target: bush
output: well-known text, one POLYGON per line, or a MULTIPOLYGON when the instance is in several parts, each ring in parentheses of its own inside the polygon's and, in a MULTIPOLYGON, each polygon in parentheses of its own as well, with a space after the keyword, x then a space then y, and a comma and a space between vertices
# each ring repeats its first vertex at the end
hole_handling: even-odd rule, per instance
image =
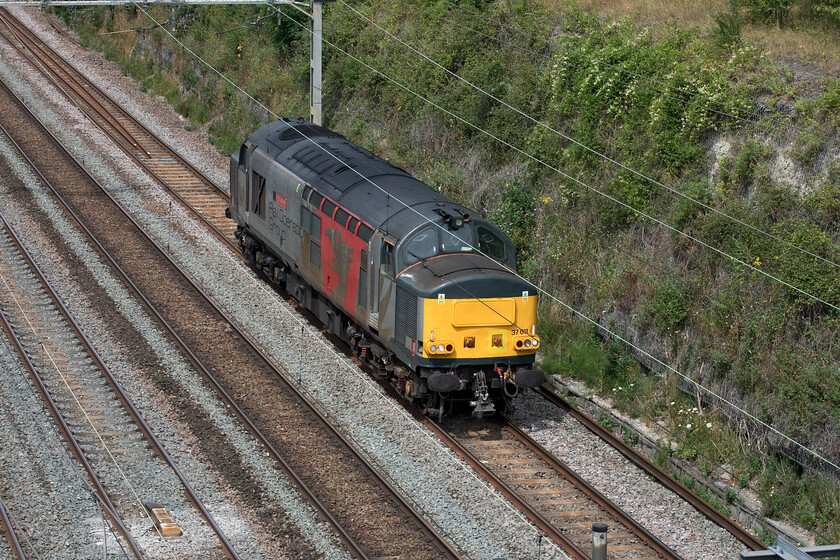
POLYGON ((597 423, 606 429, 611 431, 613 429, 613 425, 612 416, 607 412, 601 412, 597 419, 597 423))
POLYGON ((813 10, 818 13, 827 15, 838 22, 840 22, 840 0, 824 0, 813 5, 813 10))
POLYGON ((743 24, 743 20, 741 16, 737 11, 731 12, 720 12, 714 15, 714 20, 716 27, 712 34, 714 42, 720 47, 727 47, 731 45, 740 45, 741 41, 741 35, 743 24))
POLYGON ((774 23, 780 26, 786 21, 792 0, 739 0, 740 5, 746 8, 753 21, 768 23, 774 23))
POLYGON ((767 546, 775 546, 777 539, 776 534, 767 528, 762 528, 757 534, 759 540, 767 546))
POLYGON ((688 317, 690 298, 684 287, 672 281, 667 281, 658 285, 654 297, 646 304, 645 313, 645 319, 653 322, 659 334, 676 334, 676 331, 684 326, 688 317))

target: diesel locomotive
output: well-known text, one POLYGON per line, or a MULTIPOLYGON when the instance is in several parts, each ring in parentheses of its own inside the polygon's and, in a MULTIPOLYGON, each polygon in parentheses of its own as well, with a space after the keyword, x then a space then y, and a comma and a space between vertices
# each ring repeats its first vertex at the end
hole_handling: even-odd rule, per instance
POLYGON ((476 415, 488 414, 507 405, 520 389, 539 386, 544 374, 533 367, 540 340, 536 333, 537 289, 517 276, 514 245, 498 228, 407 173, 349 141, 340 134, 298 118, 282 118, 252 133, 231 157, 229 217, 237 222, 236 236, 247 259, 316 316, 332 334, 346 342, 358 356, 431 415, 442 417, 457 403, 468 403, 476 415))

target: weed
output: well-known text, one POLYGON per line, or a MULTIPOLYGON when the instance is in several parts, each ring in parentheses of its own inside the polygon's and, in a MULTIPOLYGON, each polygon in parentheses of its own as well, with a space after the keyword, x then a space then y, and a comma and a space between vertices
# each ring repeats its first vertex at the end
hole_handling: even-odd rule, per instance
POLYGON ((769 547, 775 546, 777 539, 776 534, 769 529, 765 527, 758 531, 757 535, 760 541, 769 547))
POLYGON ((680 443, 675 452, 676 455, 684 459, 694 459, 697 455, 697 449, 692 445, 688 443, 680 443))
MULTIPOLYGON (((461 122, 441 115, 394 84, 329 49, 325 51, 325 119, 354 142, 366 145, 439 187, 462 204, 475 201, 516 240, 522 270, 532 280, 605 326, 621 331, 623 321, 633 321, 634 336, 675 356, 697 356, 704 378, 730 386, 736 401, 762 403, 761 415, 798 427, 807 445, 823 426, 836 426, 840 372, 815 356, 830 356, 838 322, 834 312, 788 289, 768 289, 760 275, 703 250, 575 182, 586 182, 740 259, 831 302, 840 302, 840 277, 826 264, 766 239, 690 201, 679 198, 518 116, 415 57, 401 58, 385 45, 381 32, 331 4, 325 18, 331 43, 350 46, 358 57, 523 150, 564 170, 569 180, 500 145, 461 122)), ((770 33, 757 21, 792 22, 804 11, 790 11, 787 0, 753 0, 713 21, 712 15, 726 10, 726 0, 710 0, 699 5, 635 0, 621 6, 652 14, 650 29, 563 5, 560 20, 539 5, 482 4, 483 14, 528 31, 527 49, 503 48, 462 30, 473 21, 459 10, 445 13, 452 23, 377 0, 369 7, 383 23, 400 28, 416 47, 538 119, 607 155, 728 214, 835 263, 839 258, 836 225, 840 219, 840 165, 835 165, 824 180, 796 196, 770 179, 771 142, 727 113, 751 115, 761 95, 770 116, 783 126, 794 120, 808 130, 834 130, 840 123, 840 81, 824 80, 822 94, 785 113, 783 100, 795 97, 801 76, 790 68, 782 71, 755 46, 757 37, 784 54, 818 48, 834 59, 840 50, 836 34, 808 36, 787 26, 770 33), (714 176, 705 165, 714 141, 748 137, 752 139, 720 151, 714 176), (660 24, 667 18, 694 22, 695 30, 660 24), (711 28, 719 44, 711 46, 703 34, 711 28), (540 56, 549 40, 553 45, 548 63, 540 56)), ((563 348, 563 359, 543 356, 545 369, 583 380, 599 393, 613 396, 620 410, 664 417, 684 440, 676 454, 736 464, 739 486, 753 482, 774 493, 770 510, 835 530, 840 516, 834 492, 777 466, 769 459, 742 452, 731 431, 711 415, 701 418, 676 393, 675 381, 646 375, 628 351, 574 318, 560 305, 541 303, 539 325, 546 347, 563 348)), ((229 153, 268 116, 232 88, 192 65, 159 29, 100 36, 100 25, 116 31, 149 26, 140 10, 56 8, 86 44, 100 49, 152 93, 166 97, 197 127, 212 122, 207 133, 221 152, 229 153)), ((279 24, 264 7, 151 8, 160 21, 175 13, 180 40, 271 109, 286 115, 307 113, 308 43, 285 9, 279 24), (259 31, 249 23, 264 18, 259 31)), ((819 144, 801 143, 793 153, 799 164, 816 165, 823 157, 819 144)), ((589 8, 613 10, 601 0, 584 0, 589 8)), ((664 447, 655 456, 665 465, 669 453, 664 447)), ((828 7, 838 0, 818 0, 828 7)))
POLYGON ((743 20, 739 13, 735 12, 719 12, 713 17, 716 27, 713 33, 713 41, 720 47, 728 47, 732 45, 740 45, 742 40, 741 35, 743 24, 743 20))
POLYGON ((611 431, 613 428, 613 422, 612 417, 609 413, 604 411, 600 413, 596 421, 601 426, 606 429, 611 431))
POLYGON ((639 434, 630 430, 622 432, 621 436, 624 443, 631 447, 636 447, 639 443, 640 439, 639 434))
POLYGON ((667 467, 670 463, 670 453, 666 445, 658 445, 653 456, 653 462, 658 466, 663 469, 667 467))

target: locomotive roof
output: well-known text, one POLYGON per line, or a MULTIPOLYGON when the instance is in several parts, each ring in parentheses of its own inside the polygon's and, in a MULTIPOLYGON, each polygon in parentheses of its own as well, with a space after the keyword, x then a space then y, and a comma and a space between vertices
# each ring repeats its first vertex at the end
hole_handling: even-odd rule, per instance
POLYGON ((248 139, 269 157, 295 174, 310 187, 336 202, 375 229, 386 230, 398 239, 415 228, 421 220, 441 221, 435 210, 443 210, 453 214, 463 207, 407 173, 366 150, 351 143, 342 135, 299 118, 283 118, 259 128, 248 139))

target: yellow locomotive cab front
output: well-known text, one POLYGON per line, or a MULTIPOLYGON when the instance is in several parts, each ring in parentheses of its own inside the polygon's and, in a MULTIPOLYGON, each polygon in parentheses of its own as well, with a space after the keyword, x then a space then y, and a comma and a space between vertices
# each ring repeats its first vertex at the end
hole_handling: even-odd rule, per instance
POLYGON ((534 354, 540 343, 536 331, 537 297, 526 293, 520 297, 465 299, 448 299, 441 297, 423 300, 423 337, 422 342, 423 356, 429 358, 447 358, 460 360, 497 359, 534 354))

